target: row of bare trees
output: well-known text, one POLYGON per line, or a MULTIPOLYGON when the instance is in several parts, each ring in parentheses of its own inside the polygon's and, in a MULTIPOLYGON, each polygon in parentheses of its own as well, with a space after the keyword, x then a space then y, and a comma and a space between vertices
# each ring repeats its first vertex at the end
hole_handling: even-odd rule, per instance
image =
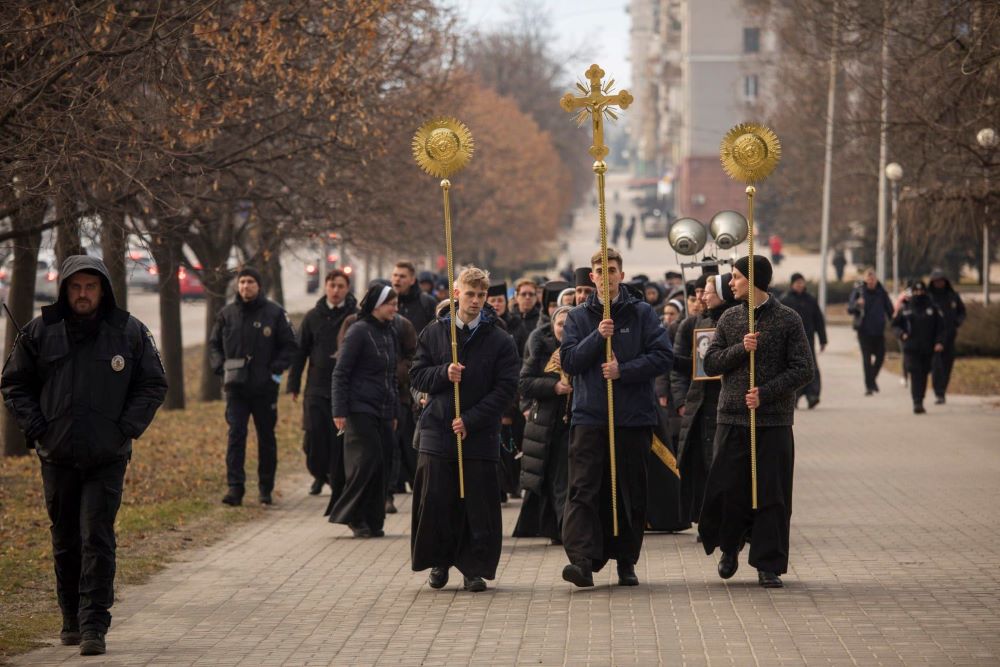
POLYGON ((878 209, 879 155, 883 95, 887 111, 885 127, 889 160, 904 166, 900 233, 904 242, 903 265, 918 273, 934 265, 978 264, 984 220, 1000 232, 1000 150, 980 147, 975 136, 984 127, 1000 128, 1000 4, 987 0, 755 0, 751 3, 772 17, 782 49, 772 98, 776 108, 771 119, 783 140, 783 164, 764 196, 769 216, 786 237, 796 240, 818 239, 819 232, 829 62, 833 54, 837 70, 832 199, 832 239, 841 241, 850 235, 849 225, 864 227, 868 250, 873 250, 878 209))
MULTIPOLYGON (((0 4, 0 240, 13 248, 8 303, 21 324, 33 317, 36 261, 43 231, 54 230, 58 259, 81 250, 80 225, 95 227, 118 294, 125 295, 125 259, 129 240, 145 243, 158 266, 162 355, 170 383, 167 408, 184 408, 184 396, 178 267, 196 272, 205 287, 209 328, 226 297, 235 263, 252 263, 278 279, 278 258, 284 244, 334 232, 352 246, 413 255, 439 249, 440 203, 436 182, 421 175, 408 153, 411 134, 431 113, 457 115, 469 124, 478 142, 478 155, 455 189, 459 257, 513 270, 530 259, 523 250, 551 237, 571 202, 570 179, 551 136, 532 119, 532 111, 464 64, 453 16, 430 0, 163 0, 159 2, 16 0, 0 4), (496 240, 483 250, 482 238, 496 240)), ((4 450, 9 454, 23 453, 23 442, 4 414, 4 450)), ((220 388, 214 374, 204 372, 198 394, 203 401, 219 397, 220 388)), ((8 326, 6 348, 10 349, 16 331, 8 326)))

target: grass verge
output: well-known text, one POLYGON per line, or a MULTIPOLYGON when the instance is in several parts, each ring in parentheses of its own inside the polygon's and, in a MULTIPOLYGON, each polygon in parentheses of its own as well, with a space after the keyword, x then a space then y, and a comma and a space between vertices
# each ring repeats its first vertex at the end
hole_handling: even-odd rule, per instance
MULTIPOLYGON (((225 470, 226 427, 223 402, 199 403, 190 397, 185 411, 160 411, 143 438, 135 442, 126 478, 123 502, 116 524, 118 539, 118 573, 115 581, 119 586, 141 583, 168 563, 172 555, 185 548, 206 545, 220 538, 226 527, 260 517, 265 510, 253 503, 237 509, 223 507, 219 501, 226 489, 225 470)), ((32 456, 0 459, 0 660, 40 645, 42 640, 57 637, 62 622, 57 605, 47 519, 37 456, 32 456)), ((281 393, 277 430, 279 473, 276 497, 280 503, 282 473, 303 471, 305 461, 301 451, 301 407, 281 393)), ((200 381, 201 347, 185 349, 185 379, 191 395, 200 381)), ((248 500, 255 500, 256 443, 251 435, 247 452, 248 500)))
MULTIPOLYGON (((955 361, 948 390, 948 394, 983 396, 1000 396, 1000 358, 984 357, 959 357, 955 361)), ((887 357, 885 363, 886 369, 898 375, 901 374, 901 356, 894 354, 887 357)), ((928 393, 932 394, 929 382, 928 393)))

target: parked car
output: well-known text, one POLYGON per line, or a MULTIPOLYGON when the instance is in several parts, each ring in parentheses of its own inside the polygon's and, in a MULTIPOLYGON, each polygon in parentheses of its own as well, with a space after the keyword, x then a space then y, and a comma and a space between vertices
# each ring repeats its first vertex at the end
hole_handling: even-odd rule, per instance
MULTIPOLYGON (((58 297, 58 281, 59 273, 56 267, 54 253, 44 250, 39 252, 36 267, 35 292, 35 301, 41 301, 54 302, 58 297)), ((11 255, 4 262, 0 269, 0 281, 3 300, 6 301, 13 267, 13 256, 11 255)))
POLYGON ((144 291, 155 292, 159 290, 159 279, 157 265, 151 258, 143 257, 134 257, 130 254, 126 259, 126 278, 128 287, 132 289, 139 289, 144 291))
MULTIPOLYGON (((205 291, 204 286, 194 271, 190 271, 186 267, 182 266, 178 268, 178 278, 180 286, 180 294, 182 299, 191 299, 204 298, 205 291)), ((199 270, 202 267, 194 267, 199 270)))
POLYGON ((312 294, 318 291, 320 283, 320 272, 318 264, 313 262, 310 262, 305 265, 306 283, 306 290, 307 294, 312 294))

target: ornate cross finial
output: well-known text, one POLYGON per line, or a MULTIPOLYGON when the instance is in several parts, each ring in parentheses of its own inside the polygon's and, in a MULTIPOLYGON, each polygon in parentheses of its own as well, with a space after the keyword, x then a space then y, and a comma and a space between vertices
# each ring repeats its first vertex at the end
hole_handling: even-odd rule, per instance
POLYGON ((627 90, 622 90, 616 94, 612 94, 615 81, 611 79, 605 84, 601 84, 606 72, 596 64, 592 64, 585 74, 590 83, 589 88, 581 82, 577 82, 577 87, 584 96, 576 97, 572 92, 568 92, 560 99, 560 106, 567 112, 578 111, 577 120, 581 126, 590 116, 593 132, 593 144, 588 151, 598 161, 602 161, 610 153, 603 140, 603 123, 605 114, 612 119, 617 119, 617 114, 610 108, 616 106, 623 111, 635 100, 627 90))

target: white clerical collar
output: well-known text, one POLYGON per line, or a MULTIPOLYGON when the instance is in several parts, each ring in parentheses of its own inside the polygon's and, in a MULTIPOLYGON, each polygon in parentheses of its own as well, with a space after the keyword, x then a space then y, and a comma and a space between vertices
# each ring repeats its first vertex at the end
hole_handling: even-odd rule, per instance
POLYGON ((480 312, 475 319, 468 323, 464 323, 462 319, 461 319, 456 312, 456 327, 459 329, 464 329, 468 328, 470 331, 478 327, 481 322, 482 318, 482 312, 480 312))
POLYGON ((326 304, 330 310, 333 310, 342 306, 343 306, 344 302, 343 300, 339 303, 338 304, 334 304, 328 300, 326 300, 326 304))

